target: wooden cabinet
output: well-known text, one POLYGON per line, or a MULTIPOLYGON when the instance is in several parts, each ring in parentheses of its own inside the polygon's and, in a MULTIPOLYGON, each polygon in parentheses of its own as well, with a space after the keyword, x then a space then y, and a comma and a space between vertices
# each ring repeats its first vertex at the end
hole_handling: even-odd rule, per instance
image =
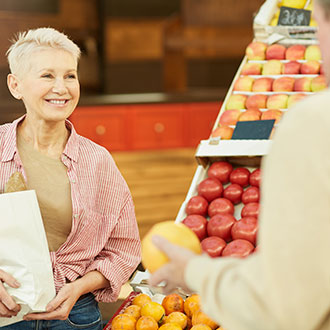
POLYGON ((130 138, 130 130, 129 126, 130 122, 125 119, 128 117, 128 110, 126 106, 94 106, 92 107, 78 107, 70 118, 77 132, 81 135, 86 137, 110 150, 125 150, 128 146, 130 138))
POLYGON ((117 105, 89 106, 81 106, 77 108, 70 118, 78 133, 88 138, 112 151, 127 150, 135 150, 158 149, 192 147, 196 147, 201 139, 206 139, 208 138, 220 108, 219 102, 205 102, 201 103, 184 103, 117 105))
POLYGON ((184 147, 186 142, 184 125, 185 127, 184 110, 184 106, 179 104, 169 105, 166 104, 162 105, 138 105, 133 107, 132 115, 134 120, 132 139, 132 149, 158 149, 169 148, 184 147))

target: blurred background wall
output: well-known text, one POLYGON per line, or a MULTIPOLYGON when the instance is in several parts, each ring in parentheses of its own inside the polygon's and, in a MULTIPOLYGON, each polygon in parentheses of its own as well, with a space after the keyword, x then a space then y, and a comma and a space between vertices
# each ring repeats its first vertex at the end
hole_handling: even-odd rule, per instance
POLYGON ((22 110, 21 105, 12 100, 6 86, 6 77, 8 69, 5 53, 10 44, 9 40, 19 31, 44 26, 50 26, 65 32, 81 47, 83 54, 80 65, 80 77, 83 95, 142 93, 183 93, 196 90, 214 90, 221 95, 221 91, 227 89, 244 54, 245 47, 252 38, 252 22, 253 16, 263 1, 257 0, 121 0, 0 0, 0 7, 0 91, 1 102, 0 121, 4 122, 16 117, 22 110))

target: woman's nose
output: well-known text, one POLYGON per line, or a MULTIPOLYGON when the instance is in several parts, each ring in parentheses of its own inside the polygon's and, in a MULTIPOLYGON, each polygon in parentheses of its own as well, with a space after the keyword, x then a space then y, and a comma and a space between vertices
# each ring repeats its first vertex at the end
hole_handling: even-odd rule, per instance
POLYGON ((55 79, 54 85, 53 87, 53 91, 59 93, 59 94, 63 94, 66 93, 67 89, 66 84, 65 86, 65 81, 63 79, 57 78, 59 79, 55 79))

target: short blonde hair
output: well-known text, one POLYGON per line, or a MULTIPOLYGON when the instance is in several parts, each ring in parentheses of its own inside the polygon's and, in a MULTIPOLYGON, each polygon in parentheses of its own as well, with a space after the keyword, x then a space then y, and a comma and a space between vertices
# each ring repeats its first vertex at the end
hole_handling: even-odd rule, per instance
POLYGON ((26 67, 28 55, 31 55, 32 51, 48 48, 60 49, 70 52, 78 63, 81 52, 78 46, 63 33, 49 27, 47 28, 41 28, 33 29, 23 32, 18 33, 17 37, 12 42, 12 44, 6 53, 11 73, 16 74, 20 72, 26 67))

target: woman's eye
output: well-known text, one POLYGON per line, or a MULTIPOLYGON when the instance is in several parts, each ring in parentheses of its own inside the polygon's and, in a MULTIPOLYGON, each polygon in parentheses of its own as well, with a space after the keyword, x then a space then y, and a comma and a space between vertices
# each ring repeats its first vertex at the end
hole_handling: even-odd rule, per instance
POLYGON ((50 78, 53 76, 50 74, 46 74, 42 75, 42 78, 50 78))
POLYGON ((71 74, 67 76, 69 77, 67 78, 72 79, 76 79, 76 75, 72 74, 71 74))

